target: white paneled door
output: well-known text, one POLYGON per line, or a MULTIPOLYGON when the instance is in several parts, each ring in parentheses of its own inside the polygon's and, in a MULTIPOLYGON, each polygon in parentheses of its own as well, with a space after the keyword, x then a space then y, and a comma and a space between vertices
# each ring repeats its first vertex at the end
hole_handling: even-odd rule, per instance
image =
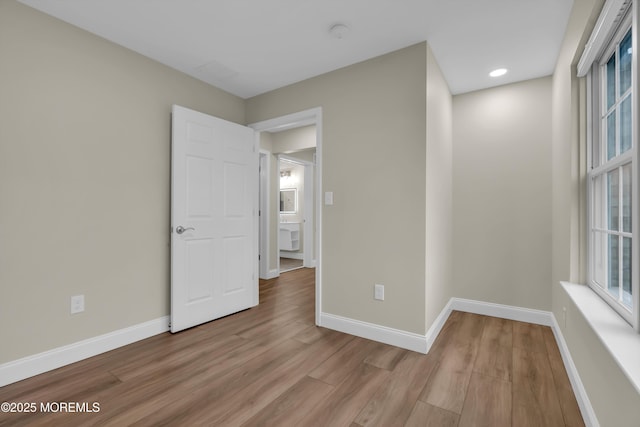
POLYGON ((259 173, 255 134, 252 129, 175 105, 172 110, 172 171, 171 224, 171 331, 175 332, 258 305, 258 248, 257 209, 259 173))

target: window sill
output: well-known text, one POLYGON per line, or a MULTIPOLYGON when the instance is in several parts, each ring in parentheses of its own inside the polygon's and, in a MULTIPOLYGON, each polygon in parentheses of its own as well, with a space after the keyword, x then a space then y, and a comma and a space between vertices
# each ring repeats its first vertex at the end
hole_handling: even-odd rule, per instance
POLYGON ((591 289, 585 285, 561 282, 561 285, 575 304, 601 341, 611 354, 616 362, 638 392, 640 394, 640 363, 638 363, 638 354, 640 354, 640 335, 618 314, 591 289))

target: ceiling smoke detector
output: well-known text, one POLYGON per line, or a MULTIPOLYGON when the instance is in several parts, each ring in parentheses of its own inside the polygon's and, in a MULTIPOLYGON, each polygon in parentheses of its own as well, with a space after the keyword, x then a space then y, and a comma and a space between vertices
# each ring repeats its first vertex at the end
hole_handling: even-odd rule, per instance
POLYGON ((330 27, 329 32, 334 38, 339 39, 343 39, 350 30, 346 25, 338 23, 330 27))

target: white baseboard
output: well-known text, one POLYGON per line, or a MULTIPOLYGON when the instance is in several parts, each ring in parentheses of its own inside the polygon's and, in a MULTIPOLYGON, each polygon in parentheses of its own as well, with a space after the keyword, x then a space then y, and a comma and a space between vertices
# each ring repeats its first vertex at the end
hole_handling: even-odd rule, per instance
POLYGON ((320 313, 321 326, 331 329, 418 352, 427 353, 433 344, 449 316, 452 310, 456 310, 543 325, 551 327, 553 317, 550 312, 483 302, 457 298, 452 298, 447 304, 430 327, 425 335, 421 335, 339 316, 326 313, 320 313))
POLYGON ((431 348, 436 339, 450 315, 452 311, 451 304, 452 306, 452 301, 450 300, 443 309, 429 328, 426 334, 427 346, 427 353, 431 348))
POLYGON ((553 316, 551 312, 512 306, 478 301, 458 298, 452 298, 449 304, 451 310, 455 310, 484 315, 547 326, 553 326, 553 316))
POLYGON ((580 378, 576 367, 572 359, 567 345, 555 316, 551 314, 553 322, 552 329, 559 349, 573 390, 581 413, 587 427, 598 427, 600 426, 583 384, 580 378))
POLYGON ((299 252, 280 251, 279 256, 282 258, 287 258, 292 259, 303 260, 304 258, 304 253, 300 252, 299 252))
POLYGON ((395 329, 370 323, 326 313, 321 313, 320 318, 320 326, 330 329, 387 344, 425 354, 427 351, 427 340, 426 336, 395 329))
POLYGON ((169 330, 169 317, 165 316, 160 318, 84 340, 75 343, 9 362, 0 365, 0 387, 79 361, 129 344, 165 332, 169 330))
POLYGON ((268 270, 265 277, 260 277, 261 279, 266 280, 267 280, 279 277, 279 270, 277 269, 271 269, 273 270, 268 270))

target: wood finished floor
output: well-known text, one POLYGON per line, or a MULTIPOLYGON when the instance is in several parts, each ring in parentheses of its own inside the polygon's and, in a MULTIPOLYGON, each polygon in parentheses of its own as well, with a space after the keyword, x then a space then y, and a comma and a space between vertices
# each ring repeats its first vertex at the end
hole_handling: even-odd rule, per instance
POLYGON ((174 335, 166 333, 0 389, 0 402, 98 402, 101 410, 96 413, 42 414, 0 414, 0 426, 104 426, 350 426, 492 426, 584 426, 551 329, 546 327, 453 311, 428 356, 314 326, 314 269, 300 269, 260 283, 260 306, 174 335))

